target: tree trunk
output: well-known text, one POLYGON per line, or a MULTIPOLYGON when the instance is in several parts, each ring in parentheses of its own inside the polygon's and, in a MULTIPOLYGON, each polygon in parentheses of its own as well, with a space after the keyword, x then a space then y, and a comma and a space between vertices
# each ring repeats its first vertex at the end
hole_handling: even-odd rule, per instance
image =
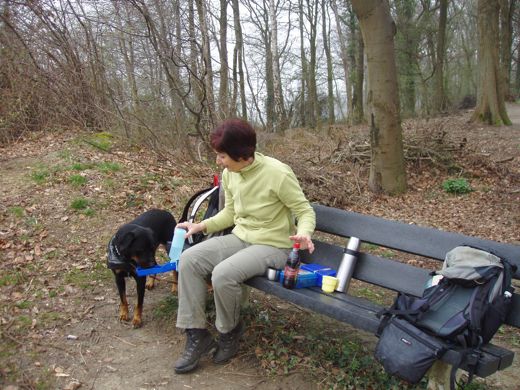
POLYGON ((303 0, 299 0, 299 14, 300 48, 301 74, 300 87, 301 90, 300 95, 300 118, 301 126, 304 127, 307 125, 307 116, 306 112, 307 100, 307 74, 308 72, 306 54, 305 50, 304 27, 304 17, 303 0))
POLYGON ((447 17, 448 0, 440 0, 439 21, 439 25, 437 41, 436 60, 434 72, 434 97, 433 110, 436 112, 443 112, 446 108, 447 103, 445 94, 444 83, 444 71, 445 55, 446 51, 445 44, 447 17))
POLYGON ((236 52, 235 65, 238 70, 238 80, 234 83, 238 82, 238 86, 240 97, 240 102, 241 114, 242 118, 247 119, 247 105, 245 91, 245 81, 243 65, 244 61, 243 37, 240 19, 239 5, 238 0, 232 0, 236 44, 235 46, 236 52))
POLYGON ((479 89, 477 99, 477 106, 474 112, 472 120, 479 121, 492 125, 512 125, 506 111, 503 90, 503 75, 500 68, 499 59, 499 49, 497 45, 499 41, 499 5, 498 0, 478 0, 478 7, 479 52, 479 89))
POLYGON ((504 94, 506 101, 512 101, 514 100, 511 93, 511 85, 510 80, 511 66, 512 50, 511 52, 512 42, 512 23, 515 0, 499 0, 500 10, 500 63, 503 75, 504 94))
POLYGON ((333 77, 332 60, 330 46, 330 38, 329 29, 327 26, 327 19, 326 4, 325 0, 322 0, 322 22, 323 42, 324 50, 326 55, 327 71, 327 97, 328 119, 328 124, 331 125, 335 123, 334 101, 333 82, 333 77))
POLYGON ((199 21, 202 44, 202 56, 204 67, 200 69, 203 73, 201 77, 204 87, 204 91, 206 98, 205 102, 208 103, 206 107, 208 119, 207 128, 213 128, 215 124, 215 103, 213 85, 213 74, 211 56, 210 38, 209 35, 207 10, 206 8, 207 4, 202 0, 195 0, 199 21))
POLYGON ((274 97, 273 106, 273 112, 274 116, 273 121, 273 131, 276 132, 281 129, 285 129, 287 125, 286 115, 285 111, 281 81, 280 69, 279 65, 278 34, 276 14, 276 6, 274 0, 269 0, 269 17, 270 33, 271 37, 270 40, 272 60, 273 99, 274 97))
MULTIPOLYGON (((178 136, 180 141, 186 139, 185 128, 186 117, 184 109, 184 105, 182 96, 183 85, 179 71, 179 68, 174 61, 178 61, 181 55, 179 44, 181 37, 179 33, 179 17, 175 18, 175 23, 178 25, 174 27, 178 35, 175 36, 176 40, 172 42, 169 36, 169 28, 168 23, 165 19, 163 4, 155 0, 155 11, 158 16, 159 28, 156 38, 159 43, 159 48, 160 52, 159 57, 163 59, 164 65, 169 86, 170 106, 175 118, 175 126, 173 126, 172 136, 178 136)), ((180 16, 178 7, 175 7, 175 14, 180 16)))
POLYGON ((228 99, 229 97, 229 83, 228 76, 229 72, 227 42, 227 0, 220 0, 220 16, 219 20, 220 28, 220 65, 219 102, 219 110, 221 118, 226 118, 230 116, 229 103, 228 99))
MULTIPOLYGON (((515 93, 517 96, 520 95, 520 43, 516 43, 516 62, 515 83, 515 93)), ((520 17, 516 22, 516 29, 520 31, 520 17)))
POLYGON ((352 124, 361 124, 364 120, 364 108, 363 87, 365 76, 365 60, 364 62, 365 55, 363 38, 358 26, 354 26, 355 35, 357 43, 355 46, 356 53, 357 55, 355 63, 355 75, 353 85, 353 93, 351 110, 352 112, 352 124))
MULTIPOLYGON (((131 94, 133 107, 134 109, 140 107, 139 94, 135 76, 134 46, 131 40, 126 40, 123 33, 124 29, 124 25, 121 14, 119 3, 115 2, 114 7, 116 18, 116 24, 118 28, 117 35, 118 33, 118 39, 117 39, 120 51, 124 61, 128 85, 131 94)), ((125 20, 125 24, 129 22, 125 20)))
POLYGON ((406 177, 404 163, 402 133, 399 115, 399 104, 397 82, 397 75, 394 51, 394 42, 395 26, 391 18, 388 2, 384 0, 352 0, 353 8, 359 20, 366 51, 369 79, 368 89, 370 117, 371 149, 371 158, 369 182, 370 189, 374 192, 383 192, 391 194, 406 192, 406 177))
POLYGON ((273 68, 273 55, 271 49, 270 40, 270 36, 269 32, 266 32, 265 43, 265 58, 266 80, 266 130, 269 132, 275 132, 275 112, 274 91, 273 68))
POLYGON ((348 51, 347 45, 346 38, 343 32, 342 27, 341 20, 339 14, 336 0, 331 0, 331 6, 333 10, 335 18, 336 28, 339 43, 340 47, 341 59, 343 67, 345 87, 346 88, 347 110, 347 114, 349 117, 351 116, 352 98, 350 74, 349 68, 348 51))
POLYGON ((317 34, 318 8, 318 1, 312 0, 306 0, 307 10, 307 20, 309 24, 309 60, 307 76, 308 92, 308 108, 307 112, 308 116, 308 126, 315 129, 319 116, 319 106, 318 102, 316 74, 317 69, 317 44, 316 46, 317 34))
POLYGON ((397 65, 399 72, 399 80, 401 104, 401 115, 404 117, 415 117, 416 93, 416 78, 417 73, 416 60, 419 56, 417 51, 418 41, 418 34, 416 30, 416 23, 414 19, 416 4, 416 0, 396 0, 395 4, 397 19, 397 30, 396 43, 397 65))
POLYGON ((347 49, 349 54, 349 62, 351 65, 351 73, 349 77, 352 84, 352 100, 349 108, 348 123, 356 125, 364 122, 364 111, 365 99, 364 95, 365 71, 365 58, 363 38, 359 27, 359 23, 353 10, 349 7, 349 19, 348 26, 350 33, 351 40, 350 44, 350 48, 347 49))

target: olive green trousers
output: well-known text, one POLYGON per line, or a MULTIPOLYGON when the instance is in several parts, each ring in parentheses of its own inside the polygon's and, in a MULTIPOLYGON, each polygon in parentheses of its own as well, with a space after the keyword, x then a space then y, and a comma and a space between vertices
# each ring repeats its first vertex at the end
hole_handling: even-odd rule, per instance
POLYGON ((178 292, 179 303, 176 326, 183 329, 207 327, 205 307, 208 292, 207 281, 210 274, 213 287, 216 313, 216 329, 222 333, 227 333, 235 328, 240 318, 240 310, 244 292, 243 282, 254 276, 265 274, 268 267, 282 269, 291 249, 281 249, 266 245, 250 244, 241 240, 233 234, 211 238, 191 247, 181 254, 179 263, 178 292))

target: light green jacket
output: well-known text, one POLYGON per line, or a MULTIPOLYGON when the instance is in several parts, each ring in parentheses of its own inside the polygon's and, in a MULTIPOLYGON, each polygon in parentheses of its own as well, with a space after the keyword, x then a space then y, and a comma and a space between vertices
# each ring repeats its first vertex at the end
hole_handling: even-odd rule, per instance
POLYGON ((253 244, 263 244, 281 248, 290 248, 293 242, 288 237, 296 233, 311 235, 315 228, 315 213, 305 196, 292 169, 287 165, 275 159, 256 152, 254 156, 254 162, 239 172, 231 172, 225 169, 222 176, 222 185, 225 192, 225 207, 216 215, 204 221, 207 233, 217 232, 234 225, 233 233, 244 241, 253 244), (298 223, 295 228, 295 217, 298 223))

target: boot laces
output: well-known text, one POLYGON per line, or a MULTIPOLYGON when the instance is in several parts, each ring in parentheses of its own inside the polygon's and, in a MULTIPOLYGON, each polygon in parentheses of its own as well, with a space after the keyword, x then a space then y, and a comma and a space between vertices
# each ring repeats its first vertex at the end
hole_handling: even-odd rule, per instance
POLYGON ((201 341, 202 341, 202 337, 198 337, 197 332, 192 330, 187 330, 187 344, 183 355, 189 355, 193 354, 196 349, 201 341))
POLYGON ((231 349, 238 340, 241 330, 242 324, 239 323, 236 328, 231 331, 227 333, 221 333, 219 339, 219 347, 226 351, 231 349))

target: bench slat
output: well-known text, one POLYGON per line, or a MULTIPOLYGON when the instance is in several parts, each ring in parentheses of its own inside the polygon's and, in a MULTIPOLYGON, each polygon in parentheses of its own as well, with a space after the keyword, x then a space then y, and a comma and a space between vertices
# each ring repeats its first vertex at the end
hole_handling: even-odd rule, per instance
MULTIPOLYGON (((382 258, 364 253, 361 253, 357 261, 353 276, 356 279, 396 291, 400 291, 417 296, 422 295, 425 284, 429 277, 429 271, 386 258, 382 258)), ((315 240, 315 251, 311 254, 305 251, 302 252, 302 260, 305 262, 313 262, 338 270, 343 254, 343 249, 335 245, 330 244, 315 240)))
POLYGON ((376 332, 379 321, 376 315, 380 307, 364 299, 348 296, 345 294, 337 294, 329 295, 322 293, 320 288, 285 289, 280 283, 271 281, 264 277, 256 277, 245 282, 250 286, 256 288, 273 295, 311 310, 338 320, 366 330, 370 332, 376 332))
POLYGON ((354 236, 358 237, 363 241, 406 252, 439 260, 443 260, 447 252, 458 245, 467 244, 487 247, 496 251, 512 261, 518 267, 515 277, 520 279, 520 247, 513 245, 467 236, 461 234, 442 231, 437 229, 399 222, 329 207, 313 203, 317 219, 317 230, 343 237, 349 237, 354 236))
MULTIPOLYGON (((375 316, 381 307, 365 299, 354 297, 341 293, 325 294, 318 288, 286 289, 278 282, 269 281, 266 277, 255 277, 245 282, 250 286, 308 309, 346 323, 369 333, 375 334, 379 324, 379 319, 375 316)), ((491 344, 486 346, 478 364, 476 375, 485 377, 510 366, 513 360, 513 352, 491 344)), ((459 359, 459 355, 456 351, 450 350, 443 356, 442 360, 449 364, 455 364, 459 359)), ((460 368, 465 369, 464 363, 460 368)))

